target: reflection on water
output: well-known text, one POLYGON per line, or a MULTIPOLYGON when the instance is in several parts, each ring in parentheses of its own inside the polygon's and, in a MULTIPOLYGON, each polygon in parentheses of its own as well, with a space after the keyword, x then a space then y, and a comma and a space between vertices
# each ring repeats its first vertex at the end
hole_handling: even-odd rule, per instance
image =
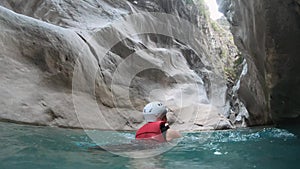
POLYGON ((165 166, 162 159, 162 156, 154 156, 156 157, 144 158, 131 158, 129 161, 128 165, 126 166, 127 168, 138 169, 162 169, 166 168, 163 166, 165 166))
MULTIPOLYGON (((295 127, 291 128, 255 128, 224 131, 190 133, 186 133, 182 139, 177 145, 167 152, 154 157, 138 159, 124 157, 110 153, 102 149, 93 149, 97 144, 91 140, 83 130, 74 130, 46 127, 29 126, 6 123, 0 123, 0 168, 3 169, 9 168, 20 169, 28 168, 32 169, 39 168, 62 168, 67 169, 80 168, 99 169, 134 168, 138 169, 143 168, 147 169, 152 168, 179 168, 183 169, 202 168, 228 168, 232 169, 249 168, 262 168, 266 169, 271 168, 297 168, 300 164, 300 149, 299 134, 300 128, 295 127)), ((134 140, 134 133, 123 133, 96 131, 90 131, 97 135, 101 135, 98 144, 108 146, 131 143, 127 141, 134 140), (121 136, 126 139, 121 140, 116 140, 121 136)), ((138 152, 142 155, 144 153, 138 152)))

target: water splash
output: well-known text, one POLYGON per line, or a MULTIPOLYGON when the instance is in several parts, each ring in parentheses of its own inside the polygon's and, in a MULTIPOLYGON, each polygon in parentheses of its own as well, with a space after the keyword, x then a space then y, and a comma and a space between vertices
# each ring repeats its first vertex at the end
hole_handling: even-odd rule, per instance
POLYGON ((183 141, 188 143, 199 142, 199 141, 203 142, 207 141, 216 143, 217 142, 224 142, 222 143, 231 142, 237 142, 254 141, 258 141, 260 140, 273 138, 274 139, 289 139, 296 138, 298 137, 294 134, 284 129, 272 128, 265 128, 261 129, 250 129, 250 133, 248 129, 233 130, 223 131, 217 131, 212 133, 210 132, 204 132, 189 134, 186 135, 184 140, 183 141))

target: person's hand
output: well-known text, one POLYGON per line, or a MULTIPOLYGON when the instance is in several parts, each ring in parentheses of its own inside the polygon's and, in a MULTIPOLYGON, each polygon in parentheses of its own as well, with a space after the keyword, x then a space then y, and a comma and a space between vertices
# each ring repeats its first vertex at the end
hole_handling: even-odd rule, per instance
POLYGON ((181 136, 181 134, 177 131, 172 129, 168 129, 166 132, 166 139, 168 142, 174 139, 182 137, 181 136))

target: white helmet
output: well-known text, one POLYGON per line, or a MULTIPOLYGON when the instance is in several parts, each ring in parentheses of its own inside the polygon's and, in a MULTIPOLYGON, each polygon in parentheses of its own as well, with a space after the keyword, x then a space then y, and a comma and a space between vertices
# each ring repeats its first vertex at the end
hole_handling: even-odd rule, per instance
POLYGON ((153 102, 149 103, 144 107, 143 114, 146 122, 153 122, 157 121, 157 119, 162 117, 167 114, 168 110, 166 106, 165 106, 160 102, 153 102))

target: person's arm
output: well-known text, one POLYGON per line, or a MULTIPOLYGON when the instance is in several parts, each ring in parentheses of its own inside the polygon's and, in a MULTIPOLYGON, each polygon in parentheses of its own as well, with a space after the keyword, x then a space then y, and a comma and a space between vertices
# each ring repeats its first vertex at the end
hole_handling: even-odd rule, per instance
POLYGON ((166 141, 168 141, 168 142, 174 139, 182 137, 181 136, 181 134, 177 131, 172 129, 168 129, 166 132, 166 141))

